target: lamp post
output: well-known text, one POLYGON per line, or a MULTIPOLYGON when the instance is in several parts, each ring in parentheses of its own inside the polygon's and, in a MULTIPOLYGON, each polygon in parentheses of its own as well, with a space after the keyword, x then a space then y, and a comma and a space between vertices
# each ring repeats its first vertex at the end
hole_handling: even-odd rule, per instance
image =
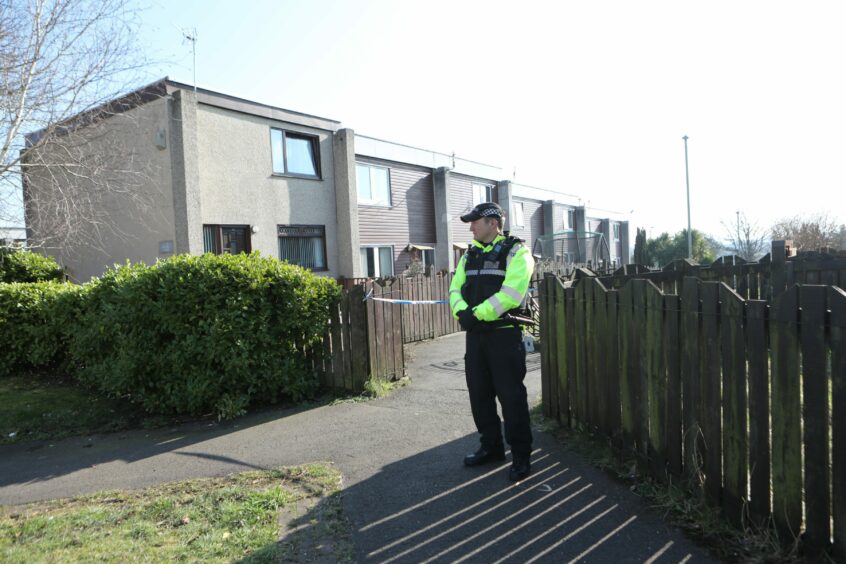
POLYGON ((737 251, 736 253, 739 257, 742 253, 742 247, 743 247, 741 239, 740 220, 740 212, 738 209, 736 212, 737 221, 737 225, 736 229, 737 233, 737 251))
POLYGON ((685 169, 687 193, 687 204, 688 226, 687 234, 688 242, 688 258, 692 260, 692 235, 691 224, 690 201, 689 179, 688 166, 688 151, 687 144, 688 136, 683 136, 685 151, 685 169))

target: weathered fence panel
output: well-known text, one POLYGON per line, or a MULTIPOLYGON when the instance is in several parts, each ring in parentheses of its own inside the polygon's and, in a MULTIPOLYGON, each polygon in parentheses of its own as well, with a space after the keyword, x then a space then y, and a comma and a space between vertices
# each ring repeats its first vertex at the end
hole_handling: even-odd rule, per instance
POLYGON ((749 427, 750 515, 756 525, 763 525, 770 514, 770 449, 769 445, 770 413, 769 404, 770 398, 769 365, 766 337, 767 303, 759 300, 751 300, 746 303, 746 335, 748 366, 749 398, 749 427))
POLYGON ((832 399, 832 506, 834 521, 833 533, 835 554, 840 558, 846 560, 846 292, 839 288, 828 287, 828 304, 830 312, 832 399))
POLYGON ((802 396, 804 405, 803 414, 805 521, 805 543, 813 550, 818 550, 828 544, 830 536, 830 490, 828 449, 829 445, 829 404, 825 336, 826 290, 825 286, 805 286, 800 289, 799 300, 801 312, 801 330, 800 334, 802 365, 802 396))
POLYGON ((773 515, 776 526, 782 538, 788 539, 798 534, 802 522, 801 432, 800 381, 798 330, 798 310, 797 287, 784 292, 776 301, 770 321, 772 360, 772 470, 773 515))
POLYGON ((722 369, 723 453, 723 508, 730 521, 737 526, 741 526, 743 509, 747 501, 748 474, 747 459, 747 410, 746 349, 743 328, 744 300, 730 288, 724 284, 720 286, 721 319, 726 320, 720 329, 722 369))
POLYGON ((551 381, 543 391, 552 395, 560 424, 602 432, 623 452, 635 454, 640 469, 663 481, 669 476, 686 476, 693 488, 737 526, 773 524, 784 543, 800 538, 806 554, 832 549, 842 559, 846 545, 846 293, 836 286, 791 286, 771 301, 744 298, 732 285, 752 295, 762 295, 758 276, 719 273, 718 280, 704 281, 688 276, 673 286, 681 295, 667 295, 651 280, 633 279, 617 290, 606 289, 597 277, 584 277, 574 282, 548 278, 544 282, 541 330, 546 343, 542 379, 551 381))

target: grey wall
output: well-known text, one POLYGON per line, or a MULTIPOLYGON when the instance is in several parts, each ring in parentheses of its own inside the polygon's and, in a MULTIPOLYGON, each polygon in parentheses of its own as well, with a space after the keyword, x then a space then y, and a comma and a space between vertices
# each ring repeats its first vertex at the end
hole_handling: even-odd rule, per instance
MULTIPOLYGON (((176 236, 174 221, 174 198, 172 187, 171 154, 167 146, 157 146, 160 131, 164 131, 164 140, 169 140, 168 99, 158 98, 123 113, 119 113, 76 132, 85 140, 85 150, 98 156, 106 164, 105 176, 98 176, 98 182, 106 180, 114 184, 129 181, 131 185, 120 184, 119 190, 104 192, 101 186, 87 178, 61 175, 53 176, 50 171, 60 169, 66 158, 48 146, 37 150, 41 161, 50 168, 40 167, 31 176, 27 191, 38 197, 47 197, 52 191, 70 188, 55 183, 73 182, 73 189, 83 194, 89 190, 96 207, 95 214, 108 214, 108 221, 120 230, 119 235, 106 230, 97 235, 99 227, 87 222, 76 227, 101 241, 97 245, 68 249, 61 240, 53 239, 50 233, 38 233, 38 208, 27 210, 27 225, 33 230, 31 240, 46 238, 46 247, 41 251, 55 257, 65 268, 71 280, 82 283, 102 274, 107 267, 127 260, 152 264, 159 258, 166 258, 173 253, 160 253, 160 242, 174 243, 176 236), (125 169, 129 165, 130 173, 113 176, 112 170, 125 169), (132 190, 134 195, 126 195, 125 188, 132 190)), ((35 154, 26 158, 37 158, 35 154)))
POLYGON ((325 227, 328 271, 318 272, 323 275, 339 276, 338 245, 338 227, 335 190, 333 132, 199 103, 197 114, 199 182, 202 202, 201 223, 190 225, 192 233, 202 233, 202 224, 241 224, 255 226, 258 230, 251 238, 252 250, 278 258, 278 225, 321 225, 325 227), (308 179, 273 175, 270 135, 271 126, 318 136, 322 179, 308 179))

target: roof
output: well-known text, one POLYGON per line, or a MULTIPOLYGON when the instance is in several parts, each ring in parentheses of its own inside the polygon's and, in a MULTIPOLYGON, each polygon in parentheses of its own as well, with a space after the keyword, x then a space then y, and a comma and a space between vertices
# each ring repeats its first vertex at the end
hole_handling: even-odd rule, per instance
MULTIPOLYGON (((68 128, 84 126, 119 113, 123 113, 147 103, 162 98, 180 90, 196 91, 199 103, 257 116, 300 124, 336 132, 340 128, 341 122, 336 120, 274 106, 241 98, 227 94, 185 84, 165 77, 112 99, 98 106, 81 112, 54 126, 64 126, 68 128)), ((25 139, 28 146, 36 143, 48 128, 43 128, 25 135, 25 139)))

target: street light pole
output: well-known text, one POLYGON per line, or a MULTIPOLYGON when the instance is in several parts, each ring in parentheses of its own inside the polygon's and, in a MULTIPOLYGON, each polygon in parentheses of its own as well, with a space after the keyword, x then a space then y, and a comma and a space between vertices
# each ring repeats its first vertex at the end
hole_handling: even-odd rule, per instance
POLYGON ((737 223, 737 254, 740 255, 742 254, 742 244, 740 232, 740 211, 738 210, 736 211, 737 223))
POLYGON ((687 198, 688 229, 687 231, 688 243, 688 258, 692 260, 692 238, 691 223, 690 200, 689 180, 688 165, 688 151, 687 144, 688 136, 683 136, 685 151, 685 172, 686 176, 687 198))

